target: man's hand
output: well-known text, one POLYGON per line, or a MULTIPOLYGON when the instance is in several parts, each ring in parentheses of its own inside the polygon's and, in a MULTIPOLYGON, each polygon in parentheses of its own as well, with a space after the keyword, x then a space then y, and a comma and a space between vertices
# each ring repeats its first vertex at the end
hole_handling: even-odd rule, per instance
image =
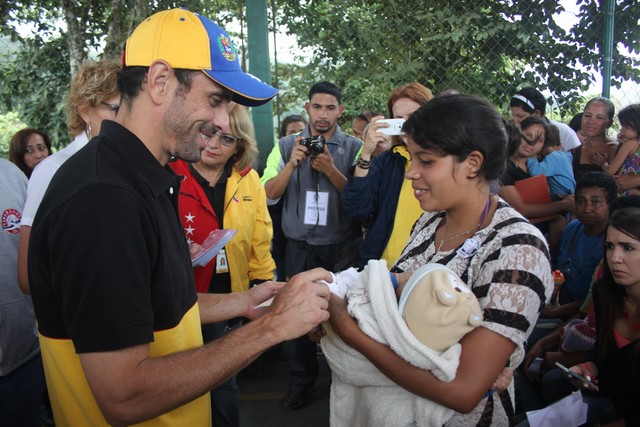
POLYGON ((308 149, 304 146, 299 143, 305 138, 301 137, 296 137, 294 141, 295 141, 288 164, 295 169, 307 158, 308 154, 308 149))
POLYGON ((312 156, 310 162, 313 169, 324 174, 324 175, 329 176, 332 170, 335 169, 333 159, 326 144, 323 149, 323 152, 315 156, 312 156))
POLYGON ((307 333, 329 318, 328 303, 330 293, 327 285, 315 282, 322 280, 329 281, 333 280, 330 273, 323 269, 319 268, 295 275, 277 294, 270 308, 268 315, 273 317, 276 322, 278 332, 282 341, 297 338, 307 333))
POLYGON ((262 315, 268 311, 268 306, 257 307, 264 302, 274 297, 277 293, 286 283, 284 282, 278 282, 268 281, 253 287, 248 291, 244 293, 247 298, 247 305, 245 317, 250 319, 254 319, 262 315))

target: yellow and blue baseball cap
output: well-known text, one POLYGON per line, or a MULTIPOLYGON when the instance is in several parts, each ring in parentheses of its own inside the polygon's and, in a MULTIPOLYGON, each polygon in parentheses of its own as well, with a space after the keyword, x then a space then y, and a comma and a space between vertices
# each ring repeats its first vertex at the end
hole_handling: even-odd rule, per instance
POLYGON ((277 94, 277 90, 241 69, 237 52, 227 32, 215 23, 208 19, 185 9, 172 9, 154 14, 139 24, 127 41, 123 58, 123 68, 129 66, 150 66, 155 60, 163 60, 176 69, 200 70, 213 80, 233 93, 233 101, 245 106, 258 106, 267 102, 277 94))

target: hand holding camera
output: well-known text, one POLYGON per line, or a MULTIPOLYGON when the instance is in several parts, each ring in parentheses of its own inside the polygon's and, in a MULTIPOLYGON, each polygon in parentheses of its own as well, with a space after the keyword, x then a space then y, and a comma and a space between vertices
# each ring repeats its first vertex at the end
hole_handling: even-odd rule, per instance
POLYGON ((326 143, 325 138, 321 135, 317 135, 319 136, 314 136, 305 138, 299 143, 308 149, 310 154, 312 158, 324 152, 324 147, 326 143))

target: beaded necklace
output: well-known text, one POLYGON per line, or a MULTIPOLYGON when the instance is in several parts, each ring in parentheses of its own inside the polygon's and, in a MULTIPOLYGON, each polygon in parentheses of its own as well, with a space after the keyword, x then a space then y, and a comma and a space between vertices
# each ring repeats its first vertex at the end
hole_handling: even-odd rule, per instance
POLYGON ((436 253, 440 252, 441 249, 444 244, 452 240, 461 236, 469 234, 473 231, 474 233, 479 230, 482 225, 485 221, 488 215, 489 210, 491 205, 491 196, 490 194, 484 209, 479 223, 473 227, 460 233, 448 238, 443 238, 446 236, 447 220, 446 215, 443 221, 444 222, 443 237, 439 244, 437 248, 436 253))

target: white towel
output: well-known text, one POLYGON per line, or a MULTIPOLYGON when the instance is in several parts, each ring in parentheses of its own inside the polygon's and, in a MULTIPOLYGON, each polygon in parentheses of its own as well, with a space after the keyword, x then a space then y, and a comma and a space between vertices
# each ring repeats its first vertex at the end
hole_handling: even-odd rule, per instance
MULTIPOLYGON (((383 374, 361 354, 343 342, 326 322, 323 326, 327 333, 321 342, 324 354, 332 371, 332 381, 330 401, 330 424, 335 427, 350 426, 441 426, 453 415, 454 411, 436 403, 413 394, 397 385, 383 374)), ((460 344, 455 344, 442 353, 426 347, 411 334, 398 309, 397 302, 385 260, 371 260, 360 275, 347 295, 349 312, 357 321, 363 332, 375 340, 388 345, 402 358, 413 365, 432 372, 441 381, 450 381, 454 378, 458 365, 461 348, 460 344)))

